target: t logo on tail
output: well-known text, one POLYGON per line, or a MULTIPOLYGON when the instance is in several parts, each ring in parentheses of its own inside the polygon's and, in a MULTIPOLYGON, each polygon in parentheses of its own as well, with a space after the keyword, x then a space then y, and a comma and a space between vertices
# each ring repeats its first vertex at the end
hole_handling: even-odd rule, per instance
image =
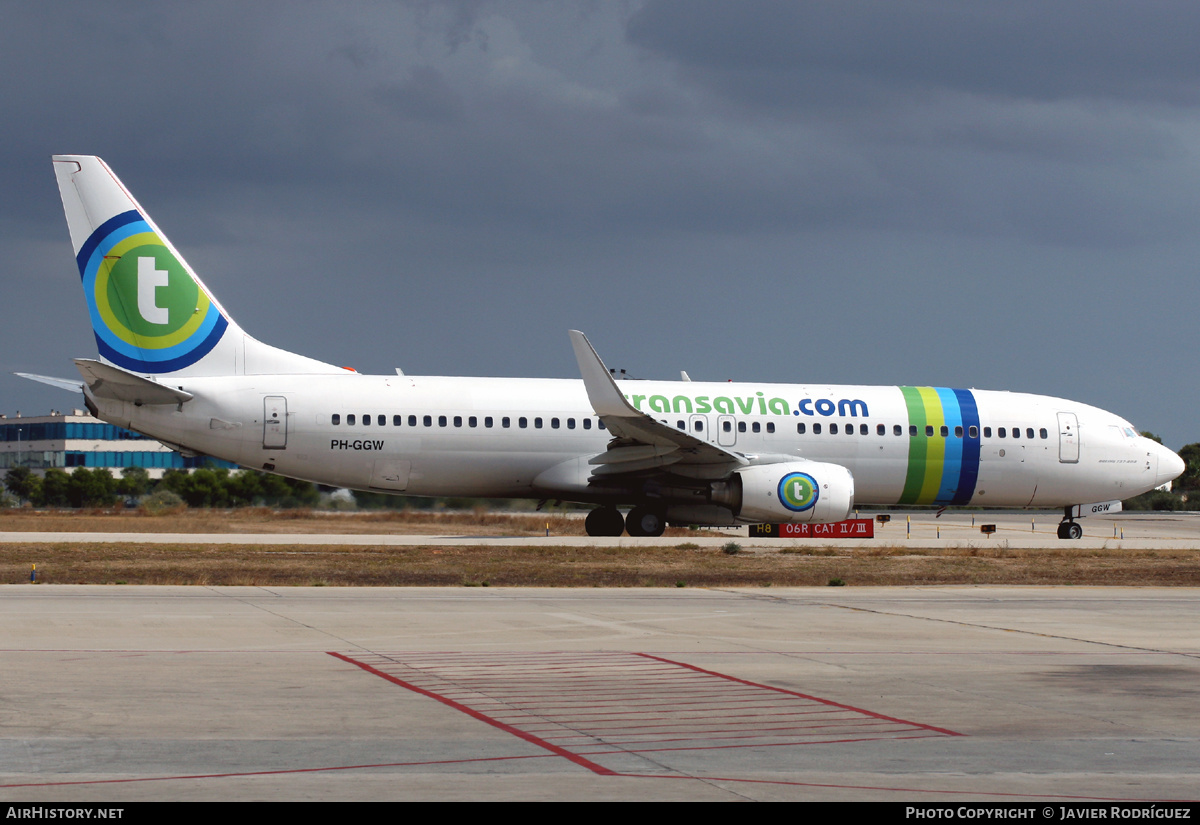
POLYGON ((163 325, 169 323, 169 310, 165 307, 158 306, 156 300, 156 288, 168 286, 169 275, 168 271, 155 268, 156 260, 152 257, 138 257, 137 284, 138 310, 143 319, 149 323, 163 325))

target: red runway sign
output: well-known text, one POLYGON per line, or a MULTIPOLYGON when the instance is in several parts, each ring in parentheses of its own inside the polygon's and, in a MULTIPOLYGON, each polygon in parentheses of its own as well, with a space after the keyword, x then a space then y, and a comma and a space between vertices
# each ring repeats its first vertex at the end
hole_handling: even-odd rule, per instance
POLYGON ((818 524, 759 524, 750 526, 750 537, 802 538, 874 538, 874 522, 870 519, 851 519, 834 523, 818 524))

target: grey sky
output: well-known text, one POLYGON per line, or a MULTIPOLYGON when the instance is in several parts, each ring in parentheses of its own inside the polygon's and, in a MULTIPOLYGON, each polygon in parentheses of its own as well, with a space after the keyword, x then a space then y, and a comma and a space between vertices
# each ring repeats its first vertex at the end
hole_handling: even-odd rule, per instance
POLYGON ((1200 440, 1190 359, 1195 341, 1200 210, 1196 146, 1200 133, 1200 8, 1185 2, 698 2, 464 2, 0 3, 0 120, 4 320, 0 328, 0 411, 30 414, 73 405, 72 397, 7 375, 15 370, 74 376, 70 358, 95 354, 50 164, 52 152, 102 155, 245 328, 268 342, 365 371, 480 375, 575 376, 567 328, 584 328, 606 361, 642 377, 784 381, 972 386, 1054 394, 1106 407, 1163 436, 1169 446, 1200 440))

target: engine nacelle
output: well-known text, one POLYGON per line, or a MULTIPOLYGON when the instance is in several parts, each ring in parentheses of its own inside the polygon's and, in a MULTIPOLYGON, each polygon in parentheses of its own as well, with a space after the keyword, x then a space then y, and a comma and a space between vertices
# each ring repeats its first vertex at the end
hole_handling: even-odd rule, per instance
POLYGON ((849 470, 840 465, 806 461, 752 466, 738 471, 727 481, 713 486, 712 502, 731 508, 736 519, 743 522, 818 523, 838 522, 847 518, 854 503, 854 480, 849 470))

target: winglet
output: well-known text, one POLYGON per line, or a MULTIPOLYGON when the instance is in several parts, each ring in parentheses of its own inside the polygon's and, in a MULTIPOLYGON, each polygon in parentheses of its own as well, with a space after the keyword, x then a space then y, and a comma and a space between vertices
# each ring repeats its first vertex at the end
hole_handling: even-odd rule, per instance
POLYGON ((641 417, 640 413, 626 400, 602 361, 588 340, 585 334, 577 330, 570 330, 569 333, 580 371, 591 404, 597 416, 641 417))

